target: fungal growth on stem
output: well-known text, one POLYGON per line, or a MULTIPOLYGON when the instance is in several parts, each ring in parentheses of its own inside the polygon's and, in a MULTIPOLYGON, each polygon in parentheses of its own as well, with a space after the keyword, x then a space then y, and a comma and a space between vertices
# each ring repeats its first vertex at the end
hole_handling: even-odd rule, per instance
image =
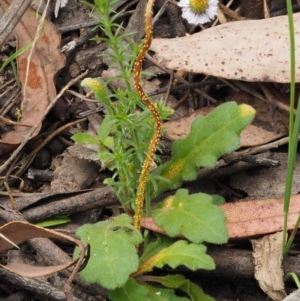
POLYGON ((152 10, 155 0, 149 0, 146 7, 145 18, 145 39, 144 44, 139 53, 136 60, 134 67, 134 84, 135 88, 141 99, 153 115, 155 122, 155 127, 153 135, 149 145, 148 152, 143 165, 139 180, 139 185, 135 202, 136 208, 134 219, 134 224, 135 228, 140 229, 140 223, 142 214, 144 199, 145 187, 150 168, 157 146, 159 142, 162 124, 160 116, 156 108, 147 96, 143 90, 141 83, 141 72, 142 62, 146 53, 151 45, 153 28, 152 27, 152 10))

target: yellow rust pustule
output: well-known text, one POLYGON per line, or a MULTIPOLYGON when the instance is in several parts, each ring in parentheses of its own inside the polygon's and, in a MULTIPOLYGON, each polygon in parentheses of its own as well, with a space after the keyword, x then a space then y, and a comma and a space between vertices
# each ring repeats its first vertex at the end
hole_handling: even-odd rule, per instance
POLYGON ((162 123, 160 116, 155 106, 149 99, 143 90, 141 83, 141 68, 143 59, 151 44, 153 31, 152 24, 152 10, 155 0, 149 0, 146 7, 145 18, 145 37, 144 44, 137 57, 134 67, 134 84, 135 88, 141 99, 153 115, 155 122, 155 130, 149 145, 148 152, 143 165, 139 180, 139 184, 135 203, 136 207, 136 210, 134 218, 134 224, 135 228, 140 229, 140 225, 144 201, 145 187, 151 164, 160 139, 160 135, 161 131, 162 123))

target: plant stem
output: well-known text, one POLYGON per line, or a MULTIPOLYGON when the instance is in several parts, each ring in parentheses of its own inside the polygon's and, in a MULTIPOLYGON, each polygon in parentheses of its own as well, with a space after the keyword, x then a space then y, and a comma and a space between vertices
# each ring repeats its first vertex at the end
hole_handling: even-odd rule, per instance
POLYGON ((144 92, 140 82, 141 68, 143 59, 151 44, 152 38, 152 9, 155 0, 149 0, 147 4, 145 16, 145 29, 146 33, 144 45, 143 46, 139 53, 134 66, 134 82, 135 88, 144 103, 148 108, 154 117, 155 121, 155 130, 149 145, 148 153, 144 162, 139 180, 139 185, 137 193, 137 197, 135 202, 136 206, 136 210, 134 218, 134 226, 138 229, 140 229, 140 224, 142 212, 144 201, 145 187, 151 164, 158 144, 160 139, 160 135, 161 129, 162 124, 160 116, 156 108, 144 92))
POLYGON ((286 181, 284 199, 284 215, 283 238, 283 255, 286 255, 288 251, 286 245, 287 225, 291 193, 296 154, 298 137, 299 129, 300 127, 299 104, 297 108, 296 119, 296 123, 294 128, 294 109, 295 87, 295 46, 294 29, 293 16, 292 5, 291 0, 286 0, 287 5, 288 17, 290 40, 290 75, 291 79, 290 86, 290 105, 289 128, 289 140, 288 163, 288 167, 286 181))

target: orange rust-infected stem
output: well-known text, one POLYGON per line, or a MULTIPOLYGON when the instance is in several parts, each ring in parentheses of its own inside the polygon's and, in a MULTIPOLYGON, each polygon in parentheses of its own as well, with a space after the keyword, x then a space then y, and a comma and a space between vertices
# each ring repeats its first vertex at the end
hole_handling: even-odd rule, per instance
POLYGON ((144 44, 137 57, 134 67, 134 85, 136 90, 144 104, 148 107, 154 118, 155 122, 155 129, 151 140, 149 146, 147 155, 143 165, 139 180, 139 185, 137 193, 137 197, 135 202, 136 206, 136 210, 134 218, 134 224, 135 228, 140 229, 141 218, 142 214, 144 200, 145 188, 146 183, 150 168, 160 137, 162 122, 158 112, 155 106, 149 99, 143 90, 140 79, 142 62, 146 53, 151 45, 153 28, 152 27, 152 10, 155 0, 149 0, 147 4, 145 15, 145 39, 144 44))

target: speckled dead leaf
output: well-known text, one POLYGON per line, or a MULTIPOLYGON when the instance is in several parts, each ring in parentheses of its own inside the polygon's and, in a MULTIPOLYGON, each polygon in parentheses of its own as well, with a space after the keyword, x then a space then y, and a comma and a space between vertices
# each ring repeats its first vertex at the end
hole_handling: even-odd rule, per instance
MULTIPOLYGON (((13 248, 10 242, 1 237, 4 236, 17 245, 22 243, 30 239, 38 237, 43 237, 59 239, 65 239, 76 245, 80 248, 81 253, 84 254, 84 247, 80 241, 64 234, 51 230, 39 227, 29 223, 17 221, 6 224, 0 228, 0 232, 2 236, 0 236, 0 252, 13 248)), ((60 271, 69 267, 75 264, 78 260, 78 258, 67 263, 62 265, 52 266, 34 266, 26 264, 18 263, 10 263, 6 265, 0 264, 0 267, 25 277, 39 277, 51 274, 60 271)))
MULTIPOLYGON (((181 70, 189 72, 202 73, 219 77, 248 81, 261 81, 285 83, 290 82, 290 66, 289 33, 287 16, 282 16, 260 20, 250 20, 233 22, 207 29, 199 33, 189 36, 172 39, 154 39, 151 46, 151 50, 155 51, 155 58, 158 63, 171 69, 181 70)), ((296 82, 300 82, 300 13, 295 13, 294 18, 296 49, 296 82)))
POLYGON ((284 299, 286 295, 284 288, 283 276, 282 261, 282 239, 283 233, 279 231, 278 233, 267 235, 261 238, 251 240, 252 245, 253 249, 254 270, 254 275, 259 284, 260 288, 274 301, 280 301, 284 299))
MULTIPOLYGON (((46 19, 43 26, 43 30, 34 48, 29 65, 29 74, 26 85, 24 88, 27 63, 31 48, 24 52, 17 58, 18 72, 19 79, 23 87, 25 96, 23 97, 21 106, 22 112, 20 123, 28 126, 15 126, 14 130, 4 133, 0 142, 0 151, 10 145, 17 145, 22 142, 33 126, 37 124, 40 120, 50 102, 56 97, 56 90, 54 84, 54 78, 57 72, 65 66, 65 59, 60 50, 60 34, 57 29, 50 21, 46 19)), ((28 8, 20 21, 14 31, 17 41, 17 50, 33 41, 36 34, 40 18, 32 8, 28 8)), ((12 0, 0 0, 0 6, 4 12, 7 9, 12 0)), ((35 133, 36 136, 40 128, 39 127, 35 133)))

